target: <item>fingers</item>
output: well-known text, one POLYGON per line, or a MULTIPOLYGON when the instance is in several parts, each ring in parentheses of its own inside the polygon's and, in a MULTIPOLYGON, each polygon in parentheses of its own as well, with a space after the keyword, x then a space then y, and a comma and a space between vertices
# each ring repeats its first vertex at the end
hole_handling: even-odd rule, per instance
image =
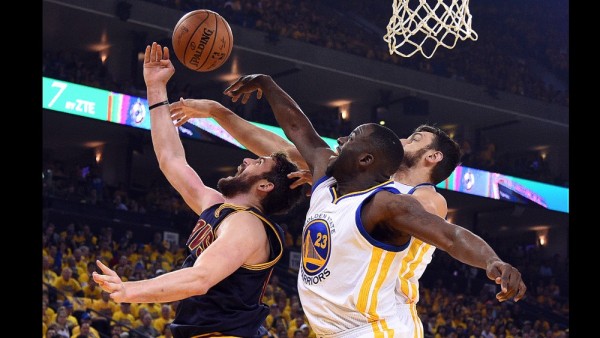
POLYGON ((170 55, 168 47, 164 46, 163 48, 159 43, 153 42, 152 45, 146 46, 144 57, 144 63, 157 62, 165 61, 170 59, 170 55))
POLYGON ((295 181, 290 184, 290 188, 293 189, 294 189, 303 185, 307 183, 311 183, 306 179, 306 177, 300 175, 296 176, 297 175, 292 176, 292 174, 288 174, 288 178, 291 178, 298 177, 295 181))
POLYGON ((93 273, 92 271, 92 277, 95 282, 105 290, 105 291, 109 292, 111 291, 106 289, 107 283, 109 283, 111 277, 106 275, 102 275, 94 271, 93 273))
POLYGON ((189 119, 189 117, 186 117, 182 118, 175 123, 175 126, 178 127, 186 123, 189 119))
POLYGON ((290 186, 290 189, 294 189, 303 185, 305 183, 300 180, 298 180, 294 181, 290 186))
POLYGON ((244 93, 242 101, 243 104, 246 104, 250 98, 251 97, 251 93, 244 93))
POLYGON ((169 51, 168 47, 164 46, 166 47, 163 47, 163 59, 165 60, 169 60, 170 58, 169 51))
POLYGON ((257 99, 261 99, 263 94, 262 90, 259 88, 257 88, 256 82, 252 81, 256 78, 253 76, 245 76, 240 78, 235 82, 223 91, 223 94, 231 97, 233 102, 237 102, 241 96, 242 98, 241 104, 246 104, 249 100, 253 92, 256 91, 257 93, 257 99))
POLYGON ((502 276, 496 278, 496 283, 501 285, 501 291, 495 296, 501 302, 509 299, 514 298, 514 301, 518 301, 524 297, 527 288, 521 278, 521 274, 517 269, 513 267, 509 267, 503 271, 502 276))
POLYGON ((231 93, 236 90, 244 84, 241 81, 242 78, 237 79, 235 82, 225 89, 223 93, 226 95, 231 96, 233 95, 231 93))
POLYGON ((158 47, 157 49, 158 44, 155 42, 153 42, 152 45, 151 49, 150 62, 154 62, 158 60, 158 47))
POLYGON ((150 61, 151 46, 149 45, 147 45, 145 50, 144 57, 144 64, 149 63, 150 61))
POLYGON ((515 302, 516 302, 523 298, 527 289, 526 285, 521 280, 517 294, 514 298, 515 302))
POLYGON ((112 275, 112 274, 116 275, 117 274, 105 265, 99 260, 96 260, 96 262, 97 266, 101 269, 104 274, 112 275))

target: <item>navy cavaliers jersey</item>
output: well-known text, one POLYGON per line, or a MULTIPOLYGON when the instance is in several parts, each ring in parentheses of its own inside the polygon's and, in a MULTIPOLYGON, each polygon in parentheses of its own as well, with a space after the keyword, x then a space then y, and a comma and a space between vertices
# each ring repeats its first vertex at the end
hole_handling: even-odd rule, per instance
POLYGON ((203 211, 186 244, 190 252, 182 266, 184 268, 193 266, 197 258, 216 238, 216 231, 222 221, 228 216, 237 212, 248 212, 259 218, 263 223, 271 248, 268 262, 255 265, 243 265, 232 274, 208 290, 205 295, 194 296, 181 300, 177 309, 175 318, 170 327, 174 337, 178 338, 228 336, 245 337, 256 337, 260 327, 269 312, 269 307, 262 302, 262 297, 274 266, 282 256, 283 250, 283 231, 281 227, 270 220, 257 209, 224 203, 219 203, 203 211))

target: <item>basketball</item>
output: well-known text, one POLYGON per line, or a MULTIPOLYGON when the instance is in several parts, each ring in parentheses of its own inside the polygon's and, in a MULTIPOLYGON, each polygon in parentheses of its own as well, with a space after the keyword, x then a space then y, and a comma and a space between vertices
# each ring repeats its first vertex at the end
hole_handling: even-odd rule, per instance
POLYGON ((227 21, 220 15, 214 11, 203 9, 198 9, 190 12, 184 15, 177 23, 173 31, 172 40, 173 50, 178 60, 189 69, 200 72, 206 72, 214 70, 223 65, 228 59, 231 53, 233 45, 233 35, 230 27, 227 21))

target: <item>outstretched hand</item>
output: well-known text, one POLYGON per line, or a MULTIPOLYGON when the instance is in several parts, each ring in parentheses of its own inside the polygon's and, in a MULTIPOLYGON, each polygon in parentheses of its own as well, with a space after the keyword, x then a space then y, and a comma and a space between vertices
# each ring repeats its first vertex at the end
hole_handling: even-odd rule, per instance
POLYGON ((501 286, 501 291, 495 295, 497 300, 501 302, 508 300, 514 297, 514 301, 516 302, 523 298, 527 289, 521 277, 521 273, 516 268, 509 264, 502 261, 496 261, 488 265, 486 272, 488 278, 494 281, 501 286))
POLYGON ((180 98, 180 100, 172 103, 169 106, 171 114, 171 117, 177 127, 182 125, 192 118, 209 118, 214 116, 210 113, 216 109, 227 109, 222 105, 216 101, 205 99, 188 99, 180 98))
MULTIPOLYGON (((297 178, 296 179, 290 186, 291 189, 294 189, 300 187, 305 184, 308 184, 312 186, 312 173, 308 170, 300 170, 288 174, 287 177, 291 179, 297 178)), ((311 195, 311 191, 310 189, 306 192, 306 196, 310 196, 311 195)))
POLYGON ((97 266, 102 270, 103 274, 100 274, 95 271, 91 274, 94 280, 102 289, 110 294, 110 296, 114 301, 119 303, 124 301, 125 297, 125 288, 123 283, 121 279, 116 272, 104 265, 100 260, 96 260, 97 266))
POLYGON ((257 100, 262 98, 262 85, 261 80, 269 76, 261 74, 253 74, 240 77, 237 81, 224 90, 223 94, 231 97, 233 102, 238 102, 239 97, 243 95, 242 102, 244 104, 246 104, 250 97, 252 93, 256 91, 257 100))
POLYGON ((169 56, 169 49, 166 47, 162 47, 154 41, 151 46, 149 45, 146 47, 144 56, 143 73, 145 83, 147 87, 151 87, 154 85, 166 85, 169 80, 175 71, 174 67, 169 56))

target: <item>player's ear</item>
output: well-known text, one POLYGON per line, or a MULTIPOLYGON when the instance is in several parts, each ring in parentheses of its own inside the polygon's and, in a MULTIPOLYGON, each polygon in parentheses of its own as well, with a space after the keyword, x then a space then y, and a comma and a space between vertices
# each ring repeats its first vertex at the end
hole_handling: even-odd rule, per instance
POLYGON ((432 163, 437 163, 442 161, 443 157, 443 153, 440 151, 435 151, 428 155, 427 154, 426 160, 432 163))
POLYGON ((364 153, 360 155, 359 160, 359 164, 362 166, 366 166, 372 164, 374 160, 374 158, 373 154, 369 153, 364 153))
POLYGON ((269 192, 273 190, 274 188, 274 184, 271 182, 265 179, 264 179, 262 180, 261 180, 258 186, 259 191, 265 192, 269 192))

